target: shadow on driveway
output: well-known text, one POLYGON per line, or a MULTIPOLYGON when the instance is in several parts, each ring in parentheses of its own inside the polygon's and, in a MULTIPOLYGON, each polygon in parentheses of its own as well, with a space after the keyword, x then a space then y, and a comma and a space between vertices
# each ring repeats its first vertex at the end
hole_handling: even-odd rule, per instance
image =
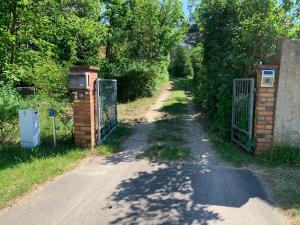
POLYGON ((112 224, 198 224, 207 225, 209 221, 223 221, 224 218, 218 213, 208 208, 210 206, 225 206, 238 208, 247 203, 250 198, 259 198, 269 203, 268 198, 258 181, 249 171, 230 168, 218 167, 210 167, 205 165, 190 163, 174 163, 156 165, 160 168, 152 172, 138 172, 135 177, 121 182, 110 199, 122 208, 125 204, 129 207, 125 210, 120 210, 113 218, 112 224))

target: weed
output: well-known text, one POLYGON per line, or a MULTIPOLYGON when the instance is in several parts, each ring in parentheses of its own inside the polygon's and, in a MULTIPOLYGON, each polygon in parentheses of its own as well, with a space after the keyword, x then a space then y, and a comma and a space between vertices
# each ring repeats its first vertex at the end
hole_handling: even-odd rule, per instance
POLYGON ((149 139, 149 143, 151 143, 151 147, 142 155, 150 159, 173 160, 185 160, 190 158, 191 156, 190 150, 183 147, 185 143, 183 136, 185 129, 185 117, 189 100, 186 92, 187 88, 187 79, 179 79, 173 81, 172 94, 171 98, 165 102, 162 111, 164 113, 164 117, 159 119, 155 124, 155 132, 153 132, 149 139))
POLYGON ((130 134, 132 130, 132 128, 130 125, 126 124, 120 124, 112 134, 112 136, 111 134, 99 148, 98 146, 98 153, 102 155, 110 155, 121 151, 121 145, 124 141, 130 134))
POLYGON ((169 145, 165 144, 154 144, 149 150, 145 151, 144 156, 145 156, 151 160, 156 159, 167 160, 171 161, 172 160, 185 160, 190 158, 190 155, 188 151, 184 148, 180 146, 169 145))

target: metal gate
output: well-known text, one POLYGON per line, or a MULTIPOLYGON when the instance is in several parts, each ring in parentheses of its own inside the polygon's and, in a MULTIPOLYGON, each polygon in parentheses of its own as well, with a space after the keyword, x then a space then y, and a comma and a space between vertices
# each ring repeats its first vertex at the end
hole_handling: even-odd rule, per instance
POLYGON ((112 133, 117 126, 118 125, 117 112, 117 82, 116 80, 106 79, 97 79, 97 88, 96 86, 97 94, 97 105, 98 123, 98 127, 97 142, 99 145, 103 143, 108 136, 112 133))
POLYGON ((242 79, 234 79, 233 84, 233 91, 232 114, 231 140, 246 150, 251 151, 254 144, 253 141, 253 116, 254 106, 255 84, 255 78, 244 78, 242 79))

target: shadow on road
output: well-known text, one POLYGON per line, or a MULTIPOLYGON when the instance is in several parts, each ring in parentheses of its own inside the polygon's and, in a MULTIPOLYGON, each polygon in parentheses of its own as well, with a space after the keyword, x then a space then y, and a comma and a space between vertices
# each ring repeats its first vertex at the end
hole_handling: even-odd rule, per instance
MULTIPOLYGON (((272 204, 256 177, 249 171, 211 163, 211 157, 207 157, 208 161, 164 162, 157 162, 151 161, 152 169, 146 168, 148 161, 143 164, 145 168, 135 174, 132 178, 124 180, 119 184, 109 199, 115 209, 113 219, 110 224, 178 224, 196 224, 207 225, 211 223, 225 221, 225 217, 220 212, 220 208, 216 209, 216 207, 221 206, 229 208, 241 208, 253 198, 259 199, 269 204, 272 204)), ((136 156, 145 150, 147 143, 147 138, 153 128, 155 123, 145 123, 137 124, 135 133, 127 143, 133 143, 125 147, 126 151, 107 159, 105 163, 114 164, 125 162, 137 162, 136 156)), ((172 104, 164 108, 160 111, 171 113, 178 112, 178 108, 186 108, 189 103, 183 102, 176 105, 172 104)), ((210 155, 212 148, 205 146, 207 143, 200 145, 199 142, 195 142, 193 147, 203 155, 210 155)), ((181 90, 184 88, 178 85, 181 83, 173 85, 175 90, 181 90)), ((255 202, 254 207, 253 215, 257 214, 255 202)), ((201 135, 196 136, 194 133, 194 138, 201 139, 201 135)))
POLYGON ((152 172, 139 172, 135 178, 129 179, 121 182, 111 197, 111 201, 116 203, 120 209, 118 213, 113 217, 114 219, 110 224, 139 224, 143 223, 158 224, 199 224, 206 225, 210 221, 222 221, 223 219, 219 214, 208 208, 210 206, 225 206, 238 208, 247 203, 249 199, 256 197, 268 202, 265 192, 261 189, 258 181, 249 171, 236 169, 216 167, 211 167, 204 165, 189 163, 176 164, 172 163, 166 164, 155 165, 160 168, 152 172), (124 210, 124 206, 129 207, 124 210))

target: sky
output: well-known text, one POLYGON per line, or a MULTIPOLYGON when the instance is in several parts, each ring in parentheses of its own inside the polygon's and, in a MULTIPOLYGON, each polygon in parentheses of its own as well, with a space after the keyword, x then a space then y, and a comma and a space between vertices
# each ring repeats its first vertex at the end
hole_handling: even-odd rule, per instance
POLYGON ((188 6, 188 0, 181 0, 182 4, 183 2, 183 7, 185 15, 188 16, 189 15, 188 6))

